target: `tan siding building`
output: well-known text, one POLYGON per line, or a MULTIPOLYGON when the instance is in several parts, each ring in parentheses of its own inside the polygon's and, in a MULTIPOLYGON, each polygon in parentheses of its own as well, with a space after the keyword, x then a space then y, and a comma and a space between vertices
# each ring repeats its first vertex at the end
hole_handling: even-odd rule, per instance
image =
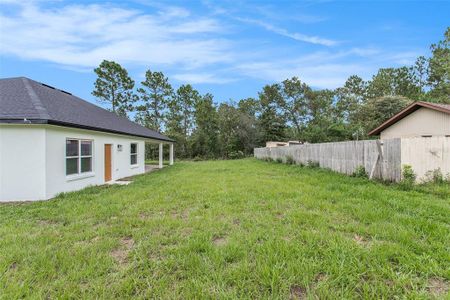
POLYGON ((386 139, 404 137, 418 137, 441 136, 450 135, 450 114, 426 108, 420 108, 411 114, 383 130, 380 134, 380 139, 386 139))
POLYGON ((450 105, 446 104, 439 104, 423 102, 417 102, 412 104, 396 115, 385 122, 375 129, 370 132, 369 135, 379 135, 381 139, 403 138, 422 137, 450 137, 450 105))

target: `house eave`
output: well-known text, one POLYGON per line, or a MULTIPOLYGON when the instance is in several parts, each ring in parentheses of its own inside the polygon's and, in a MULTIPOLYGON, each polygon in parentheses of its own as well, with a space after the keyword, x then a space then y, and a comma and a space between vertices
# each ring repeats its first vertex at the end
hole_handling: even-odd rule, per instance
POLYGON ((39 125, 45 124, 65 127, 81 129, 93 131, 109 133, 137 137, 148 139, 156 140, 169 143, 174 143, 175 141, 171 139, 164 139, 143 135, 135 134, 103 128, 89 126, 77 124, 58 121, 53 120, 33 119, 17 119, 11 118, 13 119, 0 119, 0 124, 9 124, 32 125, 32 124, 39 125))
POLYGON ((404 118, 410 114, 421 108, 427 108, 431 109, 445 113, 450 114, 450 110, 447 109, 439 106, 433 105, 433 103, 419 101, 411 104, 401 111, 368 133, 369 136, 373 136, 378 135, 385 129, 404 118))

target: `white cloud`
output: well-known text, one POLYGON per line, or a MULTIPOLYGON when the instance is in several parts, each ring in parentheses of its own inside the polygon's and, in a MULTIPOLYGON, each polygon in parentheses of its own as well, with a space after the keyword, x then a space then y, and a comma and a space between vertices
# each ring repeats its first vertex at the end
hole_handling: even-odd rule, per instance
POLYGON ((285 79, 295 76, 299 77, 304 82, 311 86, 318 88, 335 88, 341 86, 350 75, 357 74, 365 74, 369 71, 368 68, 357 64, 336 62, 324 63, 315 60, 308 63, 301 60, 285 60, 287 61, 265 62, 260 62, 244 64, 238 67, 239 70, 246 75, 264 80, 270 80, 274 82, 279 82, 285 79))
POLYGON ((381 53, 381 50, 371 47, 362 48, 358 47, 357 47, 350 49, 350 52, 362 57, 370 57, 377 54, 381 53))
POLYGON ((256 19, 244 18, 237 17, 236 19, 243 22, 256 25, 261 27, 271 32, 293 39, 298 41, 305 42, 313 44, 317 44, 325 46, 333 46, 339 43, 334 40, 322 38, 317 36, 312 36, 294 32, 290 32, 283 28, 278 27, 266 22, 261 21, 256 19))
POLYGON ((288 14, 279 11, 276 6, 271 5, 265 6, 267 5, 257 5, 252 7, 252 10, 259 12, 263 17, 275 20, 288 20, 302 23, 307 24, 317 23, 325 21, 327 18, 323 16, 309 14, 303 13, 298 11, 298 8, 288 14))
POLYGON ((167 18, 185 18, 189 16, 190 16, 190 12, 187 9, 179 7, 167 7, 159 12, 159 14, 167 18))
POLYGON ((219 84, 223 84, 235 81, 237 80, 235 79, 224 77, 209 73, 180 73, 178 74, 174 74, 172 77, 177 80, 181 82, 187 82, 193 84, 204 83, 219 84))
POLYGON ((189 14, 188 10, 170 7, 166 13, 161 11, 153 15, 130 9, 116 7, 109 4, 101 5, 69 5, 46 9, 40 7, 36 4, 30 3, 22 6, 17 6, 18 13, 13 15, 0 14, 1 32, 1 41, 0 54, 13 55, 26 59, 47 61, 67 66, 84 67, 94 67, 103 59, 112 59, 124 63, 132 63, 150 65, 160 64, 177 65, 181 67, 195 67, 207 64, 230 61, 229 53, 230 41, 215 37, 222 29, 221 25, 214 19, 203 18, 193 18, 185 19, 189 14))
POLYGON ((279 82, 287 78, 296 76, 309 85, 318 88, 327 88, 332 89, 343 85, 349 76, 354 75, 358 75, 365 79, 370 79, 372 75, 376 73, 379 67, 379 62, 380 50, 372 48, 353 48, 349 50, 333 51, 320 51, 300 56, 288 58, 280 58, 271 60, 259 59, 244 63, 236 67, 236 71, 247 76, 273 82, 279 82))
POLYGON ((343 85, 348 77, 352 75, 357 75, 367 80, 371 78, 384 64, 387 67, 394 67, 404 58, 407 63, 409 58, 418 57, 417 53, 408 51, 404 52, 399 51, 394 54, 369 47, 367 48, 351 48, 353 49, 334 52, 330 51, 321 51, 294 57, 273 59, 269 60, 261 58, 243 63, 236 67, 236 71, 247 76, 267 81, 278 82, 291 77, 296 76, 309 85, 318 88, 327 88, 332 89, 343 85))
POLYGON ((196 84, 200 83, 223 84, 239 80, 258 79, 265 81, 280 81, 292 76, 297 76, 311 86, 322 88, 334 88, 343 84, 350 75, 357 74, 368 80, 381 67, 387 67, 411 64, 421 52, 410 49, 406 51, 356 45, 348 46, 352 41, 339 43, 335 40, 290 31, 256 19, 238 18, 220 8, 211 11, 209 15, 198 16, 186 8, 149 3, 155 12, 149 13, 112 4, 88 4, 70 5, 56 1, 49 6, 38 1, 16 2, 1 0, 7 9, 0 11, 0 55, 9 55, 24 59, 50 62, 72 70, 83 72, 97 66, 103 59, 114 60, 122 64, 163 71, 178 81, 196 84), (298 41, 325 46, 323 51, 308 53, 299 53, 300 46, 290 48, 286 44, 272 45, 253 37, 241 36, 238 28, 232 26, 236 20, 261 27, 269 31, 298 41))
POLYGON ((418 57, 424 54, 417 51, 409 51, 405 52, 400 52, 393 54, 389 55, 388 59, 396 64, 401 66, 406 65, 413 65, 418 57))

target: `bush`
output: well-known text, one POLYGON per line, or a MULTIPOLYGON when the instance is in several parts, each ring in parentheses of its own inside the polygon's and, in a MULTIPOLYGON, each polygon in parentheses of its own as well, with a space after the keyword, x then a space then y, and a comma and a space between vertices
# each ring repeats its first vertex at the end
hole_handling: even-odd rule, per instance
POLYGON ((406 181, 414 183, 416 179, 416 175, 413 170, 411 166, 409 165, 403 165, 402 170, 402 181, 406 181))
POLYGON ((416 179, 416 175, 410 165, 403 165, 402 168, 402 179, 400 183, 401 187, 407 189, 409 189, 414 186, 415 181, 416 179))
POLYGON ((281 158, 277 158, 276 161, 278 163, 283 163, 283 160, 281 158))
POLYGON ((273 159, 270 157, 266 157, 262 159, 265 161, 268 162, 273 162, 273 159))
POLYGON ((245 157, 244 153, 241 151, 232 151, 234 152, 230 152, 228 156, 229 159, 240 159, 245 157))
POLYGON ((442 173, 440 168, 437 169, 429 171, 425 174, 427 183, 428 182, 433 182, 431 183, 441 184, 446 182, 446 179, 442 173))
POLYGON ((289 156, 286 157, 286 164, 292 165, 295 164, 294 158, 293 157, 289 155, 289 156))
POLYGON ((368 178, 368 175, 366 171, 364 166, 360 165, 361 166, 358 166, 351 176, 353 177, 362 178, 368 178))
POLYGON ((310 160, 308 160, 307 165, 310 168, 319 168, 320 166, 319 162, 310 160))

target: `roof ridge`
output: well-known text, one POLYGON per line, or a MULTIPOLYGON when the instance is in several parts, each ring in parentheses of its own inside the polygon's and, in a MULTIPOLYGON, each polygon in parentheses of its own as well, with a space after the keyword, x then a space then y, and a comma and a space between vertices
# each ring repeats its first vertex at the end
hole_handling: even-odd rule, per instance
POLYGON ((29 81, 29 79, 25 77, 20 77, 25 87, 30 98, 31 102, 33 106, 36 110, 40 117, 41 118, 46 120, 50 118, 49 114, 45 107, 43 105, 41 101, 28 81, 29 81))

